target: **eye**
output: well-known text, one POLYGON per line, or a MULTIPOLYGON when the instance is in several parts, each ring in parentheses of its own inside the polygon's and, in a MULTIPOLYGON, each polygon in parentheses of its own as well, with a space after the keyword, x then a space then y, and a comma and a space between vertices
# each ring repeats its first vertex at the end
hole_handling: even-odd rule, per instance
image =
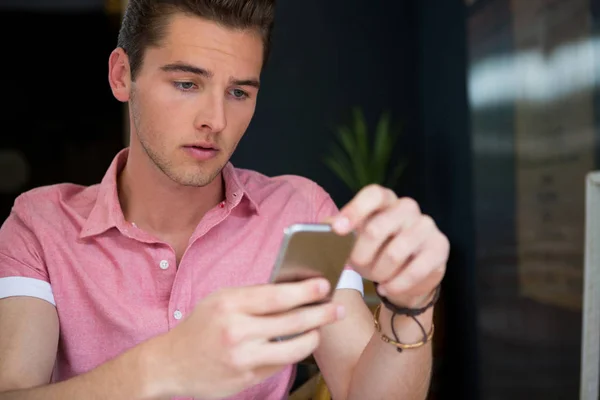
POLYGON ((182 91, 189 91, 193 90, 196 85, 192 82, 175 82, 173 83, 176 88, 182 91))
POLYGON ((249 97, 248 93, 243 90, 239 89, 235 88, 237 89, 232 89, 229 93, 237 100, 242 100, 248 97, 249 97))

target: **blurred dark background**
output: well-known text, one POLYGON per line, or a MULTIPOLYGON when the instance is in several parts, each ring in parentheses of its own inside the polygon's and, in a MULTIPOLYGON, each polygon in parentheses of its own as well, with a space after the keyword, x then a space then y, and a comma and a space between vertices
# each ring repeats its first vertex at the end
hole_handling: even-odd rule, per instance
MULTIPOLYGON (((349 121, 351 107, 361 107, 372 129, 382 112, 391 111, 392 120, 403 127, 395 156, 408 159, 408 167, 394 188, 400 195, 413 196, 451 239, 452 253, 437 315, 436 358, 431 399, 458 397, 462 399, 574 399, 578 396, 579 366, 580 310, 523 298, 518 289, 515 195, 515 125, 511 102, 480 112, 469 92, 474 64, 496 54, 515 56, 512 35, 492 36, 513 29, 510 0, 459 1, 407 0, 280 0, 271 60, 265 70, 255 118, 232 160, 235 165, 271 175, 294 173, 305 176, 321 184, 341 207, 353 195, 321 161, 333 137, 330 127, 349 121), (481 150, 478 144, 491 132, 503 142, 481 150), (528 333, 527 340, 514 335, 515 324, 528 333), (489 252, 500 249, 501 256, 488 265, 489 252), (482 27, 491 32, 489 42, 480 34, 482 27)), ((17 194, 34 187, 68 181, 87 185, 99 182, 113 157, 127 143, 123 106, 112 97, 107 79, 108 56, 116 44, 121 9, 118 1, 84 0, 0 0, 0 33, 3 37, 1 86, 5 105, 0 117, 0 218, 6 218, 17 194)), ((539 8, 559 13, 566 1, 537 1, 539 8)), ((596 1, 582 3, 594 30, 596 1)), ((497 75, 495 82, 501 87, 506 75, 497 75)), ((571 267, 580 272, 578 257, 571 267)), ((583 207, 582 202, 568 204, 571 208, 583 207)), ((595 80, 589 86, 596 92, 595 80)))

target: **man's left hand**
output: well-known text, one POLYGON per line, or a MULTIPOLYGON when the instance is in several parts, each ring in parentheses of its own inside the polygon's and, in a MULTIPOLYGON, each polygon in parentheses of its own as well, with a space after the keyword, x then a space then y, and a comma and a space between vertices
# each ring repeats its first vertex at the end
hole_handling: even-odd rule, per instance
POLYGON ((369 185, 361 190, 349 203, 340 210, 340 214, 330 221, 335 231, 343 235, 355 229, 357 236, 357 240, 349 261, 355 270, 366 279, 379 283, 378 291, 380 295, 387 297, 390 302, 400 307, 423 307, 444 276, 449 252, 449 242, 446 236, 440 231, 431 217, 422 213, 417 202, 410 198, 399 198, 392 190, 376 185, 369 185))

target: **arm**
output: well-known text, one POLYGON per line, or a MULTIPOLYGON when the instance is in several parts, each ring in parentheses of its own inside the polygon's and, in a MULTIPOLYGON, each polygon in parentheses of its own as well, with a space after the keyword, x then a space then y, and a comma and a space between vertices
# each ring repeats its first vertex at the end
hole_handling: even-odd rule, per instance
MULTIPOLYGON (((366 348, 363 352, 355 369, 349 392, 349 399, 364 399, 367 393, 375 398, 414 400, 426 398, 429 390, 432 364, 432 353, 431 342, 417 349, 404 350, 401 354, 397 351, 396 347, 384 342, 377 332, 370 340, 366 348)), ((403 342, 412 343, 422 340, 422 333, 415 321, 410 318, 398 315, 395 320, 395 328, 403 342)), ((388 337, 393 338, 390 326, 391 312, 382 307, 380 317, 383 331, 388 337)), ((430 310, 418 318, 427 332, 431 329, 432 311, 430 310)))
POLYGON ((151 363, 143 359, 145 351, 136 349, 89 373, 65 382, 49 385, 56 359, 59 336, 59 322, 41 245, 31 223, 32 207, 24 195, 17 199, 11 213, 0 229, 0 400, 27 399, 97 399, 101 398, 120 399, 143 399, 147 390, 142 379, 151 363), (17 285, 15 279, 21 280, 21 284, 17 285))
POLYGON ((57 313, 51 304, 42 300, 30 297, 12 297, 0 300, 0 372, 0 393, 4 391, 31 387, 48 383, 50 380, 55 359, 59 334, 57 313))
POLYGON ((46 301, 31 297, 11 297, 0 300, 0 400, 73 399, 150 399, 151 388, 143 380, 152 364, 146 356, 143 348, 137 348, 110 362, 88 373, 61 383, 49 385, 56 356, 59 333, 58 319, 55 307, 46 301))
MULTIPOLYGON (((417 203, 411 199, 399 199, 391 190, 372 185, 361 190, 341 211, 337 212, 331 200, 326 197, 317 216, 319 220, 328 220, 338 234, 345 234, 352 230, 357 231, 358 237, 349 259, 350 265, 362 276, 371 281, 380 283, 378 288, 379 294, 386 297, 392 304, 403 307, 422 307, 443 278, 449 250, 448 239, 439 231, 431 218, 422 214, 417 203)), ((384 342, 379 333, 375 332, 373 317, 358 292, 339 290, 334 300, 346 306, 346 319, 323 329, 323 340, 315 356, 334 398, 342 400, 367 398, 416 400, 426 398, 430 381, 432 361, 431 343, 412 349, 406 349, 399 353, 394 345, 384 342)), ((399 342, 414 343, 423 340, 421 329, 412 318, 396 315, 394 322, 399 342)), ((392 314, 386 307, 382 307, 379 322, 383 333, 390 338, 394 339, 390 323, 392 314)), ((433 310, 431 308, 417 318, 427 333, 432 328, 433 310)))
MULTIPOLYGON (((373 316, 358 291, 343 288, 335 293, 334 302, 345 305, 346 316, 343 320, 322 328, 322 338, 320 347, 316 350, 314 355, 330 391, 333 399, 363 399, 367 398, 388 399, 425 399, 428 392, 431 372, 432 352, 430 343, 415 350, 406 350, 399 354, 392 345, 385 343, 375 331, 373 323, 373 316)), ((405 342, 415 342, 421 339, 422 334, 416 323, 410 318, 397 316, 395 320, 396 330, 405 342)), ((391 313, 383 307, 380 315, 383 332, 389 337, 393 337, 389 324, 391 313)), ((431 310, 418 317, 425 330, 431 329, 432 311, 431 310)))
POLYGON ((197 304, 192 314, 173 329, 142 343, 89 372, 59 383, 48 384, 54 360, 58 335, 58 323, 55 309, 49 304, 43 304, 38 298, 0 299, 0 383, 0 400, 60 400, 64 399, 117 400, 151 400, 179 397, 223 398, 240 392, 263 381, 287 366, 298 362, 310 355, 319 344, 320 336, 318 328, 337 320, 337 307, 331 303, 308 308, 299 306, 320 301, 329 291, 326 280, 318 279, 295 283, 226 289, 213 293, 197 304), (281 342, 268 340, 275 337, 290 335, 299 332, 307 332, 301 336, 281 342), (34 370, 30 377, 20 377, 23 371, 34 370))

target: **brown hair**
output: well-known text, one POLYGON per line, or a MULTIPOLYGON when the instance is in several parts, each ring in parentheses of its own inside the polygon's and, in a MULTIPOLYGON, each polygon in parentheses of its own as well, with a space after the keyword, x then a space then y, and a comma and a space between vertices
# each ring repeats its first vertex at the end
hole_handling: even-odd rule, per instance
POLYGON ((135 80, 136 75, 142 65, 145 49, 150 46, 157 46, 165 36, 170 17, 177 13, 197 16, 233 29, 257 29, 263 38, 264 48, 263 65, 268 58, 271 42, 271 34, 273 29, 275 5, 276 0, 129 0, 124 15, 118 37, 118 47, 122 47, 129 57, 132 80, 135 80))

